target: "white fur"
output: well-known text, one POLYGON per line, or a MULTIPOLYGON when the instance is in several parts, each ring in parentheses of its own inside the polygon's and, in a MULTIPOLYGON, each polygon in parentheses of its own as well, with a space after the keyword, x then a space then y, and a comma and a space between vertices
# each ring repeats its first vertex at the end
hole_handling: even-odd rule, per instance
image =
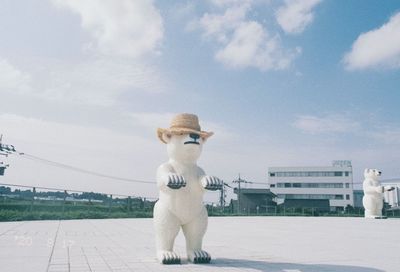
POLYGON ((363 204, 365 211, 365 218, 377 218, 382 217, 383 199, 383 192, 392 190, 390 186, 381 186, 379 181, 379 177, 382 173, 376 169, 370 169, 366 168, 364 172, 364 176, 363 189, 364 191, 363 204))
MULTIPOLYGON (((202 250, 202 240, 207 228, 208 217, 207 212, 203 204, 203 195, 207 187, 207 181, 210 179, 201 168, 197 166, 197 161, 200 156, 205 139, 198 139, 200 145, 192 144, 183 144, 191 139, 188 134, 180 135, 172 135, 163 133, 162 137, 167 143, 167 149, 169 161, 159 166, 157 173, 157 183, 159 190, 159 199, 154 208, 154 221, 156 236, 157 259, 162 263, 168 263, 168 260, 179 258, 177 254, 173 252, 174 241, 181 227, 186 239, 186 244, 188 260, 193 261, 198 257, 206 259, 211 259, 210 255, 206 252, 202 250), (173 189, 167 186, 171 180, 178 180, 179 186, 183 184, 186 186, 173 189)), ((219 179, 214 178, 213 180, 222 183, 219 179)))

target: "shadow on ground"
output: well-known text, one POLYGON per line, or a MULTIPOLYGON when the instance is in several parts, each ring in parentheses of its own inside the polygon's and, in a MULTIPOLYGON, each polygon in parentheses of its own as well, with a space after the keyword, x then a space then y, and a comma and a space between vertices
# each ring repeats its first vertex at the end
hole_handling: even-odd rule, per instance
POLYGON ((285 263, 280 263, 264 261, 247 260, 239 259, 230 259, 222 258, 213 260, 211 265, 215 267, 227 268, 231 267, 232 268, 252 269, 257 270, 263 272, 302 272, 383 272, 385 271, 373 268, 355 266, 338 265, 322 264, 307 264, 285 263))

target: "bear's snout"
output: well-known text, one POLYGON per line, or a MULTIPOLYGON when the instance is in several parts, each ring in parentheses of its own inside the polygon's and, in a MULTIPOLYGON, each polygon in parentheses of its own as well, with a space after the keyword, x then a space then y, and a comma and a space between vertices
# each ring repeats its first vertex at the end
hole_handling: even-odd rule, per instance
POLYGON ((195 133, 191 133, 189 134, 190 138, 193 138, 191 139, 196 140, 200 138, 200 135, 199 135, 195 133))
POLYGON ((200 137, 201 136, 195 133, 191 133, 190 132, 189 137, 193 140, 184 142, 184 144, 195 144, 199 145, 201 144, 197 141, 200 137))

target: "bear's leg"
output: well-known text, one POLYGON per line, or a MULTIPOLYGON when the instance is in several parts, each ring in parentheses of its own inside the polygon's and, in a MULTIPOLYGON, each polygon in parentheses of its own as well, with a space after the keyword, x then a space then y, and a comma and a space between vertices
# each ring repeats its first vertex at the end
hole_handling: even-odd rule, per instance
POLYGON ((382 217, 383 201, 383 199, 378 199, 376 203, 375 209, 376 209, 375 213, 378 217, 382 217))
POLYGON ((187 250, 188 260, 194 263, 209 263, 211 260, 211 256, 207 252, 202 250, 202 240, 207 228, 208 218, 206 209, 203 207, 201 214, 190 222, 182 226, 183 232, 186 239, 186 246, 187 250))
POLYGON ((364 196, 363 199, 363 204, 365 211, 365 218, 375 218, 376 214, 375 213, 375 206, 376 206, 374 202, 375 202, 374 198, 370 196, 364 196))
POLYGON ((180 264, 181 262, 179 255, 173 252, 174 241, 180 229, 180 222, 178 218, 159 202, 156 202, 154 209, 154 222, 156 237, 156 243, 157 257, 160 263, 165 264, 180 264))
POLYGON ((375 218, 375 214, 374 216, 373 213, 371 210, 367 209, 365 209, 365 218, 375 218))

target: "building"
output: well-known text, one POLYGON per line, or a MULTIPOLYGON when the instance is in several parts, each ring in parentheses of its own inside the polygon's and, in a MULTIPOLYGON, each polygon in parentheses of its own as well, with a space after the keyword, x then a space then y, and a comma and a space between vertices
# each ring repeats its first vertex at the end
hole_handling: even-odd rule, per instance
POLYGON ((234 188, 234 193, 238 195, 238 201, 232 201, 234 211, 239 211, 238 204, 240 207, 241 213, 251 213, 266 212, 270 212, 272 207, 274 210, 277 204, 273 200, 276 196, 268 189, 241 188, 240 195, 238 188, 234 188))
POLYGON ((389 192, 385 192, 384 195, 384 201, 388 203, 392 208, 400 208, 400 178, 396 179, 394 179, 382 180, 381 183, 382 186, 391 186, 395 188, 395 189, 389 192))
POLYGON ((362 189, 360 190, 355 190, 353 191, 354 201, 354 207, 357 208, 363 208, 363 204, 362 200, 364 195, 364 191, 362 189))
POLYGON ((332 166, 318 167, 270 167, 268 170, 268 182, 271 192, 277 195, 277 201, 279 205, 288 199, 300 199, 305 200, 328 199, 331 211, 344 210, 347 205, 354 206, 353 185, 353 179, 352 166, 350 161, 333 161, 332 166))

